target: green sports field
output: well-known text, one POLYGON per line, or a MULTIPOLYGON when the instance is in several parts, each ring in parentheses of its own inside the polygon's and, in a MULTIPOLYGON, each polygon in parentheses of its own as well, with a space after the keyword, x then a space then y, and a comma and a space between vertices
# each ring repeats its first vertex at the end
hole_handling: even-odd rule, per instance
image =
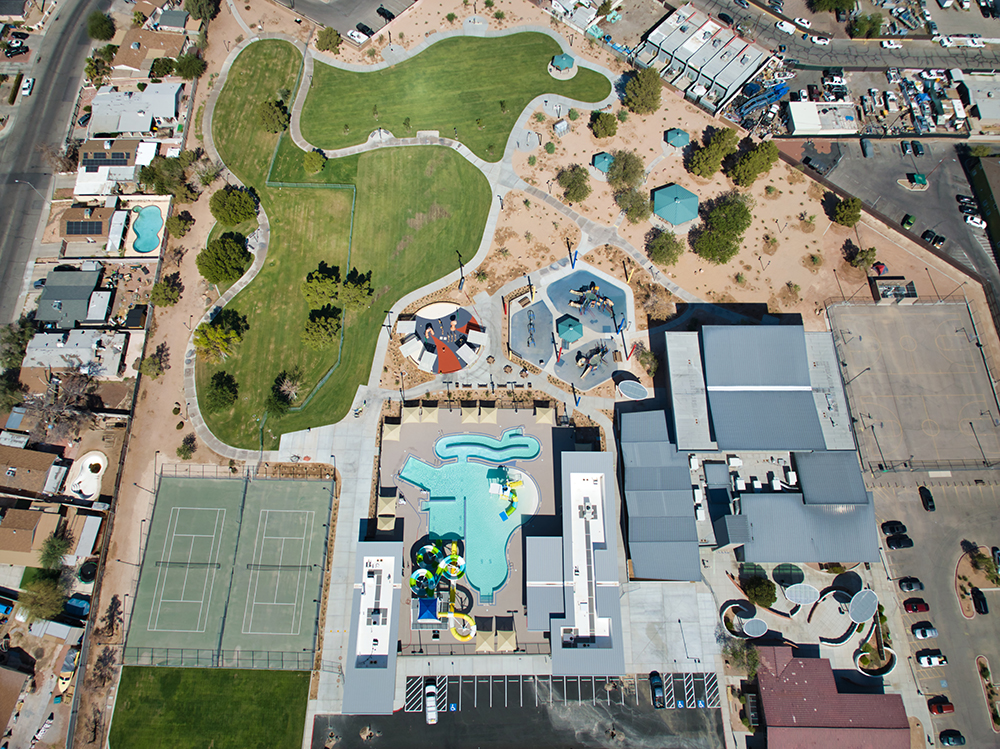
POLYGON ((442 137, 457 138, 483 160, 499 161, 513 125, 530 101, 541 94, 559 94, 582 102, 599 103, 611 93, 611 82, 603 75, 582 67, 572 79, 558 82, 546 70, 553 56, 562 53, 558 44, 544 33, 522 33, 496 38, 459 37, 443 40, 403 63, 376 72, 349 72, 316 62, 309 94, 302 111, 301 126, 303 137, 318 148, 333 149, 363 143, 372 131, 382 126, 398 137, 406 137, 420 130, 437 130, 442 137))
POLYGON ((109 744, 115 749, 282 749, 297 749, 301 746, 307 703, 310 673, 306 672, 150 667, 125 666, 123 670, 113 714, 109 744))

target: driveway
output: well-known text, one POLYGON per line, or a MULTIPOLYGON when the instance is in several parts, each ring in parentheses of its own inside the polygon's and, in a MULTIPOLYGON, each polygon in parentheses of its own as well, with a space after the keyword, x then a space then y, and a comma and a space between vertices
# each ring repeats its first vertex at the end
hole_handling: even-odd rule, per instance
MULTIPOLYGON (((927 586, 921 593, 897 593, 903 601, 911 597, 922 597, 929 605, 930 611, 923 614, 903 614, 907 630, 919 622, 931 621, 940 633, 936 640, 920 641, 907 634, 910 652, 901 654, 900 668, 913 668, 923 698, 947 695, 957 708, 955 714, 933 718, 934 739, 944 729, 959 729, 972 747, 996 746, 997 738, 990 726, 990 721, 975 664, 975 656, 982 654, 989 659, 992 671, 1000 667, 1000 591, 986 592, 991 614, 966 620, 961 612, 954 588, 954 571, 961 553, 961 541, 968 540, 987 546, 1000 545, 1000 518, 995 509, 1000 501, 1000 487, 996 475, 969 472, 955 475, 948 485, 929 483, 938 510, 930 514, 923 510, 917 494, 917 474, 909 486, 875 488, 875 505, 879 523, 889 520, 903 521, 916 545, 911 549, 884 552, 891 579, 915 575, 927 586), (949 659, 947 667, 922 668, 915 663, 916 654, 926 649, 940 649, 949 659), (976 479, 992 483, 975 484, 976 479)), ((903 638, 897 635, 895 645, 902 651, 903 638)), ((893 483, 899 480, 900 474, 893 474, 893 483)))

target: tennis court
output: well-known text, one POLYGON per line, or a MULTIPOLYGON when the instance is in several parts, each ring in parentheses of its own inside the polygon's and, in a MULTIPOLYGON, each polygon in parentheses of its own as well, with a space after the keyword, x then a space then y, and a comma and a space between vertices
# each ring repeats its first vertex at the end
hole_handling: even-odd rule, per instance
POLYGON ((129 617, 126 662, 141 665, 235 666, 309 668, 314 652, 333 485, 328 481, 247 480, 239 477, 211 479, 191 478, 163 478, 160 482, 134 605, 129 617))

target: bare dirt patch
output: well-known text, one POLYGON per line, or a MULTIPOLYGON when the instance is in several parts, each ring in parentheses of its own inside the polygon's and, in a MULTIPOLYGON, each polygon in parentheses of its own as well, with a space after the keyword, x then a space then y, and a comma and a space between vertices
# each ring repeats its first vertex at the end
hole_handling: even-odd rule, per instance
POLYGON ((413 230, 418 230, 429 223, 442 219, 451 217, 446 208, 438 204, 434 203, 430 207, 427 213, 420 212, 416 213, 414 217, 407 219, 407 223, 413 230))

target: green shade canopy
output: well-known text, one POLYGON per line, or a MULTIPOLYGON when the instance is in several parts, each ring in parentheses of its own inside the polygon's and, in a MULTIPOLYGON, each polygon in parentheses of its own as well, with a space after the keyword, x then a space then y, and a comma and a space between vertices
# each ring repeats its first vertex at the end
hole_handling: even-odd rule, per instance
POLYGON ((569 54, 561 54, 554 57, 551 64, 557 69, 562 71, 570 69, 574 65, 574 60, 569 54))
POLYGON ((557 333, 561 339, 568 343, 572 343, 580 339, 583 336, 582 325, 578 319, 568 314, 561 317, 557 320, 557 333))
POLYGON ((927 179, 925 175, 920 173, 913 174, 913 180, 914 184, 918 185, 927 186, 927 179))
POLYGON ((602 152, 595 155, 592 162, 594 167, 603 173, 607 174, 609 171, 614 159, 608 152, 602 152))
POLYGON ((667 222, 675 226, 694 220, 698 215, 699 199, 695 194, 676 184, 656 189, 653 193, 653 209, 655 214, 667 222))
POLYGON ((666 142, 670 145, 676 147, 683 147, 688 145, 690 141, 690 137, 688 133, 680 129, 674 128, 666 132, 666 142))

